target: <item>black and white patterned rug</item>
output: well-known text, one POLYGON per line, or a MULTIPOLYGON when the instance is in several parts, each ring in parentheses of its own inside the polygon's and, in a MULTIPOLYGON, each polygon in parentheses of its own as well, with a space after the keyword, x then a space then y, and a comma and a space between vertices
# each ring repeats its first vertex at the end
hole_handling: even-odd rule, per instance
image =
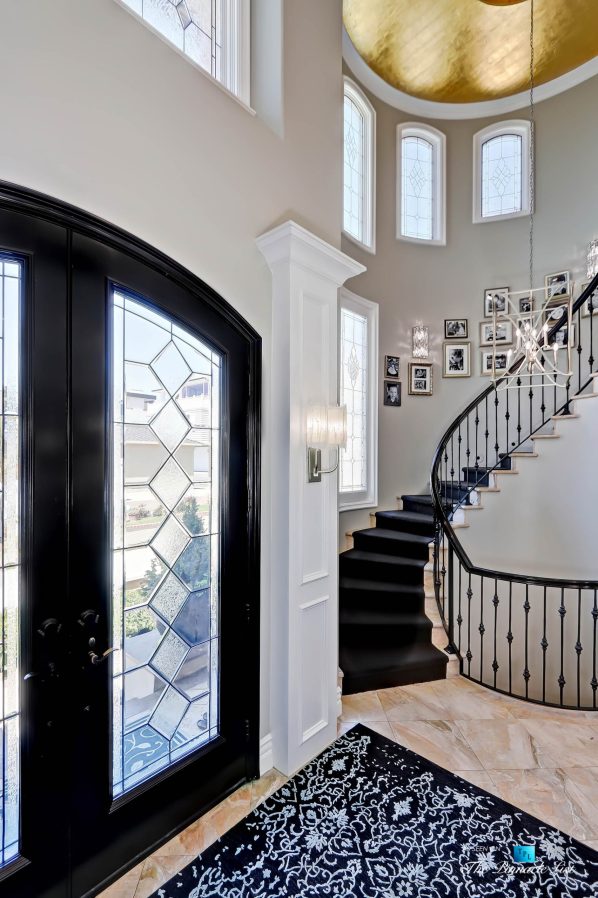
POLYGON ((156 898, 333 898, 545 898, 598 896, 598 853, 525 813, 359 724, 341 738, 151 897, 156 898), (514 852, 530 859, 530 846, 535 852, 535 862, 515 862, 514 852))

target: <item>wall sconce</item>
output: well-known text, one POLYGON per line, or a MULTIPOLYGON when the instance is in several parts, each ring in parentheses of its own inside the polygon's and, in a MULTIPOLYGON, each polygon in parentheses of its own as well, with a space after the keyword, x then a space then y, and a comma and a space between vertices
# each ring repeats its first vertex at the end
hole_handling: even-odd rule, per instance
POLYGON ((422 359, 427 359, 429 356, 429 328, 422 325, 418 325, 412 328, 412 354, 413 358, 422 359))
POLYGON ((321 475, 331 473, 337 470, 339 459, 339 449, 346 447, 347 435, 347 413, 346 406, 327 406, 319 405, 308 408, 306 422, 308 483, 321 482, 321 475), (337 461, 334 467, 330 469, 321 469, 321 449, 331 447, 337 447, 337 461))
POLYGON ((592 280, 598 272, 598 239, 594 239, 589 243, 587 251, 587 276, 589 280, 592 280))

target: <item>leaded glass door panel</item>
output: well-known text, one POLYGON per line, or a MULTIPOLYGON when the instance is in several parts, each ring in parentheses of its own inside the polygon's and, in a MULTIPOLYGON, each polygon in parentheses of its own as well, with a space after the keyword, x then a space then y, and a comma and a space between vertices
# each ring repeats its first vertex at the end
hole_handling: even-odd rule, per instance
POLYGON ((143 856, 257 772, 259 661, 258 573, 259 338, 211 289, 151 248, 82 213, 23 190, 0 185, 0 516, 0 632, 3 672, 0 695, 0 886, 4 898, 82 898, 96 893, 143 856))

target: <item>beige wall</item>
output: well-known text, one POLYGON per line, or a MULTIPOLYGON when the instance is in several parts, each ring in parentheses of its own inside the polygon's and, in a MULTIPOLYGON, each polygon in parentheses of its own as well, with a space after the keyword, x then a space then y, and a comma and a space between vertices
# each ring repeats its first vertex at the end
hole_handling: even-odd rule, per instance
MULTIPOLYGON (((475 132, 489 124, 490 119, 461 122, 432 121, 447 137, 447 247, 421 246, 395 240, 395 158, 396 124, 413 119, 371 97, 377 112, 377 189, 376 256, 361 251, 349 240, 342 241, 346 250, 369 267, 367 272, 347 283, 348 288, 380 304, 380 383, 384 354, 400 354, 404 401, 400 409, 382 407, 382 390, 379 413, 379 508, 393 508, 400 493, 427 491, 431 458, 444 431, 460 410, 489 382, 480 376, 479 323, 483 315, 482 297, 484 288, 503 284, 519 290, 528 287, 528 219, 472 225, 472 139, 475 132), (473 376, 469 379, 442 379, 443 324, 446 317, 469 318, 473 376), (418 320, 431 327, 431 359, 434 363, 434 395, 430 398, 407 396, 407 365, 411 355, 411 328, 418 320)), ((570 91, 537 105, 537 157, 535 242, 536 282, 539 286, 547 272, 571 268, 579 281, 588 240, 598 235, 598 179, 595 174, 598 142, 598 81, 597 77, 570 91)), ((341 515, 340 532, 368 525, 367 512, 348 512, 341 515)), ((503 118, 527 117, 526 109, 503 118)))
POLYGON ((90 211, 148 241, 198 274, 243 314, 264 338, 264 388, 262 622, 262 735, 269 731, 269 463, 271 450, 269 417, 271 289, 270 274, 254 242, 258 234, 291 217, 337 247, 340 243, 342 115, 341 0, 287 0, 284 4, 284 139, 247 111, 113 0, 47 0, 28 4, 18 0, 0 2, 0 178, 48 193, 90 211))

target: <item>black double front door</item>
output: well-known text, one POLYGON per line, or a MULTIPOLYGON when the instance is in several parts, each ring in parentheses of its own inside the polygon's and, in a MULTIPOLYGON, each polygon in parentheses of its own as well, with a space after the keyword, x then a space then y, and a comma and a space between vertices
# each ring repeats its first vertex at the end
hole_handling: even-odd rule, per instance
POLYGON ((147 246, 84 214, 5 184, 0 189, 1 410, 1 569, 2 653, 0 844, 0 893, 8 898, 72 898, 95 893, 118 873, 257 772, 259 501, 259 338, 243 320, 207 286, 147 246))

